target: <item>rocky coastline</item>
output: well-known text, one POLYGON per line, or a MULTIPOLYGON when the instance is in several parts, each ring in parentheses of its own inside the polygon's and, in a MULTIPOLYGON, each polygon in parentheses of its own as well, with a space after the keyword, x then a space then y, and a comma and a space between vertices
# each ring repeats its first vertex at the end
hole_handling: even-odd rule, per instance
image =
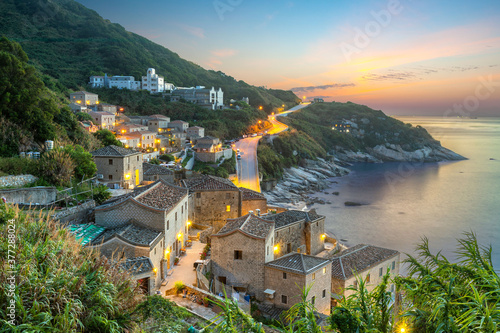
POLYGON ((329 202, 314 196, 315 193, 323 191, 336 181, 331 178, 347 175, 351 171, 347 168, 353 163, 364 162, 372 163, 395 162, 434 162, 464 160, 466 158, 448 149, 441 146, 437 147, 426 147, 413 151, 404 151, 400 145, 387 144, 365 149, 368 152, 355 152, 337 147, 332 151, 333 156, 330 162, 320 158, 317 160, 305 160, 304 166, 296 167, 285 169, 283 179, 279 181, 273 190, 263 192, 269 204, 292 209, 303 209, 313 204, 329 204, 329 202))

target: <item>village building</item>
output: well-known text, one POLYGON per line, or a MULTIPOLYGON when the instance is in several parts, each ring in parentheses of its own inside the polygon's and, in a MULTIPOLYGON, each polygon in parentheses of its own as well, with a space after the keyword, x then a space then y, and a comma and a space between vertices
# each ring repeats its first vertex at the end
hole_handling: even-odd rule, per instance
POLYGON ((240 187, 241 201, 241 209, 240 214, 245 215, 251 212, 258 216, 261 214, 267 214, 267 200, 265 196, 261 193, 246 188, 240 187))
POLYGON ((240 211, 240 192, 237 186, 230 181, 224 178, 207 175, 198 175, 200 176, 181 180, 181 185, 189 190, 192 195, 192 201, 190 204, 193 210, 193 220, 198 224, 213 226, 215 232, 222 228, 227 219, 236 218, 241 216, 240 211))
POLYGON ((104 129, 113 130, 115 125, 115 114, 108 112, 93 111, 89 111, 88 113, 92 118, 95 124, 101 128, 99 129, 104 129))
POLYGON ((136 136, 124 135, 120 135, 117 131, 116 139, 121 142, 124 146, 126 148, 141 148, 141 142, 140 137, 136 136))
POLYGON ((147 124, 149 131, 151 131, 157 133, 161 133, 167 129, 170 122, 170 118, 162 115, 153 115, 148 118, 148 124, 147 124))
MULTIPOLYGON (((332 277, 332 284, 331 289, 333 294, 332 305, 335 305, 337 301, 354 293, 354 291, 345 289, 352 286, 357 287, 357 278, 365 280, 368 291, 372 291, 381 281, 383 275, 390 269, 391 278, 399 275, 400 267, 400 254, 398 251, 370 245, 363 244, 359 244, 331 257, 332 265, 331 273, 332 277)), ((392 283, 389 290, 395 295, 395 287, 392 283)))
POLYGON ((168 182, 173 183, 174 181, 174 171, 170 169, 160 165, 153 164, 147 163, 143 163, 143 169, 144 175, 142 180, 150 182, 149 181, 153 182, 161 179, 168 182))
POLYGON ((100 104, 99 103, 98 95, 96 94, 85 91, 77 91, 79 92, 70 93, 70 102, 73 103, 88 106, 100 104))
POLYGON ((222 109, 224 108, 223 99, 223 92, 221 88, 217 90, 213 87, 210 89, 206 88, 203 86, 199 86, 195 87, 191 87, 187 88, 183 87, 178 87, 172 91, 171 101, 176 102, 183 100, 193 103, 205 108, 213 110, 222 109))
POLYGON ((92 121, 81 121, 83 122, 79 122, 82 127, 88 132, 90 133, 94 133, 98 131, 96 130, 99 130, 98 126, 94 125, 92 121))
POLYGON ((164 77, 160 75, 156 74, 155 69, 150 67, 147 71, 147 75, 146 76, 142 76, 142 82, 141 89, 150 91, 152 93, 157 93, 164 92, 165 90, 165 84, 164 77))
POLYGON ((69 104, 69 108, 71 109, 73 113, 82 112, 87 113, 89 110, 85 104, 81 104, 73 103, 73 102, 69 104))
POLYGON ((124 135, 127 134, 134 132, 141 131, 146 131, 148 130, 148 126, 131 123, 122 123, 115 127, 114 131, 115 129, 116 134, 124 135))
POLYGON ((187 127, 186 134, 187 134, 186 138, 194 142, 194 141, 205 136, 205 129, 202 127, 197 126, 193 126, 188 128, 187 127))
POLYGON ((143 175, 142 164, 142 153, 131 149, 110 145, 91 152, 94 161, 97 167, 97 177, 100 182, 112 188, 133 188, 141 184, 143 175))
POLYGON ((274 223, 251 214, 246 215, 235 219, 229 219, 225 225, 215 234, 211 238, 212 249, 212 271, 216 285, 216 291, 221 288, 220 284, 227 285, 232 287, 237 290, 254 294, 258 300, 265 300, 265 281, 264 264, 274 259, 273 247, 274 243, 274 223))
MULTIPOLYGON (((140 89, 141 84, 140 81, 136 81, 134 77, 132 76, 112 76, 108 78, 108 88, 126 89, 135 91, 140 89)), ((92 77, 91 80, 92 82, 92 77)))
POLYGON ((218 162, 221 158, 225 159, 229 159, 233 156, 233 151, 231 147, 223 148, 219 139, 214 137, 209 136, 205 136, 196 140, 196 144, 193 148, 195 159, 204 162, 214 163, 218 162))
POLYGON ((134 137, 139 139, 140 141, 140 148, 148 150, 146 149, 150 148, 153 149, 155 148, 156 140, 156 136, 157 134, 153 132, 148 130, 144 131, 145 130, 138 130, 140 131, 135 131, 128 134, 129 137, 134 137))
POLYGON ((175 129, 180 132, 184 132, 188 129, 189 125, 189 123, 181 120, 175 120, 170 122, 169 121, 168 128, 170 128, 175 129))
POLYGON ((118 106, 106 103, 99 103, 97 106, 97 111, 99 111, 108 112, 113 114, 116 116, 118 112, 118 106))
POLYGON ((317 214, 315 210, 313 209, 308 212, 296 210, 289 210, 276 214, 268 214, 262 218, 275 222, 275 246, 277 247, 275 251, 275 258, 294 252, 305 253, 311 255, 316 255, 324 250, 325 230, 324 232, 325 217, 317 214))
POLYGON ((152 184, 135 189, 132 193, 110 199, 102 205, 95 208, 95 219, 96 225, 113 230, 108 233, 117 234, 116 238, 123 242, 124 236, 120 233, 123 228, 130 232, 129 243, 135 245, 133 249, 129 247, 123 251, 125 256, 137 254, 144 255, 143 248, 149 246, 149 257, 153 263, 156 276, 155 281, 155 287, 159 288, 161 281, 166 278, 168 269, 173 266, 175 257, 180 256, 185 246, 185 242, 188 238, 188 190, 174 185, 160 179, 152 184), (157 235, 161 235, 159 241, 157 235), (143 228, 140 232, 138 228, 143 228))
POLYGON ((290 253, 275 260, 265 263, 265 288, 266 302, 271 302, 275 307, 288 309, 301 301, 300 295, 305 288, 310 287, 307 300, 313 304, 318 312, 328 315, 330 314, 331 284, 331 261, 327 259, 303 254, 304 253, 290 253))

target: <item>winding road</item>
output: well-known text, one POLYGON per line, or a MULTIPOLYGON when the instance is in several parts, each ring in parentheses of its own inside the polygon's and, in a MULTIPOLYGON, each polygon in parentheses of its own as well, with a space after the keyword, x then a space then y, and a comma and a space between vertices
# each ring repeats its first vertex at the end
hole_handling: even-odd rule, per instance
MULTIPOLYGON (((241 159, 237 161, 237 180, 235 181, 235 185, 253 190, 261 193, 258 169, 257 154, 257 149, 258 143, 262 136, 257 136, 253 137, 249 137, 242 139, 235 143, 234 149, 240 149, 241 159)), ((275 116, 273 115, 268 116, 268 120, 272 123, 273 127, 268 130, 268 134, 275 135, 286 130, 288 126, 276 120, 277 117, 283 116, 287 116, 288 114, 301 109, 310 105, 310 103, 303 103, 292 108, 275 116)))

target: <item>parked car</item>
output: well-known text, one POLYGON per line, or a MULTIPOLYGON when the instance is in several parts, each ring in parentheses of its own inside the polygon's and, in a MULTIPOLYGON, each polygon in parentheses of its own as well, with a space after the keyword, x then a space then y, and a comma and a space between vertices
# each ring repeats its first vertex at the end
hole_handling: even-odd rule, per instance
POLYGON ((241 155, 238 154, 237 157, 238 160, 241 160, 241 155))
POLYGON ((256 137, 257 135, 258 134, 254 133, 250 136, 252 137, 256 137))

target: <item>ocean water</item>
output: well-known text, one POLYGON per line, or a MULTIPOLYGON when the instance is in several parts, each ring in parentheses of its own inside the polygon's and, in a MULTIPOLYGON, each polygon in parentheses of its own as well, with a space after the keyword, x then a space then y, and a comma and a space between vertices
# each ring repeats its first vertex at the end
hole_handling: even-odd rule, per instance
POLYGON ((462 237, 464 232, 471 231, 476 233, 480 244, 493 246, 493 259, 495 270, 500 271, 500 118, 465 119, 432 117, 395 117, 405 122, 423 126, 444 146, 469 159, 464 161, 432 163, 388 163, 378 164, 360 163, 353 166, 351 175, 333 179, 339 183, 334 185, 325 192, 338 191, 340 196, 321 194, 315 196, 331 201, 330 205, 313 205, 319 213, 327 216, 325 229, 349 246, 364 243, 395 249, 403 253, 414 254, 415 247, 422 237, 427 237, 434 252, 441 250, 443 254, 451 260, 458 260, 455 251, 458 238, 462 237), (344 201, 353 201, 367 204, 359 207, 344 207, 344 201))

